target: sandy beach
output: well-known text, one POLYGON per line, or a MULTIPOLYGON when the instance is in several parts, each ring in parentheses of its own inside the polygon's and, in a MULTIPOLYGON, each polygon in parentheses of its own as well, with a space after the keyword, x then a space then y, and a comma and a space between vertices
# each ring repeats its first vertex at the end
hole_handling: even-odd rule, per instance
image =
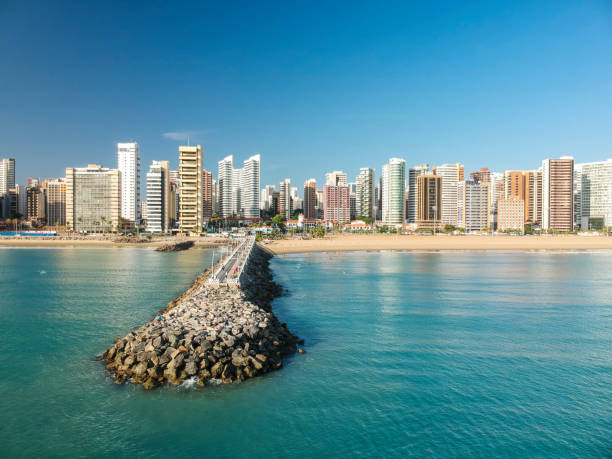
POLYGON ((276 254, 304 253, 311 252, 353 251, 396 250, 419 251, 443 250, 506 251, 522 251, 545 250, 557 251, 570 250, 591 250, 612 249, 612 237, 598 236, 577 236, 573 235, 563 236, 449 236, 445 235, 429 236, 387 235, 347 235, 343 234, 317 239, 304 240, 296 239, 274 240, 262 246, 276 254))

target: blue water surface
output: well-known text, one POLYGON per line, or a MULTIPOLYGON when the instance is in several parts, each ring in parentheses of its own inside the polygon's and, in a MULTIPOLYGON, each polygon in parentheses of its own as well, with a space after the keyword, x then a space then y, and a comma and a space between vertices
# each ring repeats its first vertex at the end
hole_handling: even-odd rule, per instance
POLYGON ((395 457, 418 456, 609 457, 612 453, 612 260, 611 253, 404 253, 394 252, 292 255, 274 258, 272 264, 276 278, 290 292, 273 303, 277 316, 306 341, 307 354, 291 357, 282 370, 241 384, 201 389, 182 387, 146 392, 134 386, 115 386, 96 357, 114 340, 142 323, 189 286, 198 273, 210 264, 211 252, 201 249, 165 254, 144 248, 91 249, 65 248, 60 249, 0 249, 0 369, 1 456, 225 457, 395 457))

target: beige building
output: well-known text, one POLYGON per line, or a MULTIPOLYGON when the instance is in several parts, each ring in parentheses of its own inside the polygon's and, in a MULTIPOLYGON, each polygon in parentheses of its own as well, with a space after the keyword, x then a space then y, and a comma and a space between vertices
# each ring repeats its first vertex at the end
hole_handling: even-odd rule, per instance
POLYGON ((99 232, 118 229, 121 212, 121 175, 119 170, 104 168, 99 165, 91 164, 84 168, 66 168, 66 226, 76 231, 99 232))
POLYGON ((547 159, 542 162, 542 229, 566 232, 573 231, 574 211, 573 184, 574 168, 574 159, 571 157, 562 157, 559 159, 547 159))
POLYGON ((204 170, 203 173, 203 217, 205 221, 209 221, 213 214, 213 177, 211 172, 204 170))
POLYGON ((43 188, 46 188, 46 203, 47 225, 50 226, 65 226, 66 222, 66 183, 64 178, 58 179, 49 179, 42 183, 43 188))
POLYGON ((203 202, 204 198, 203 187, 203 151, 201 145, 195 146, 179 146, 179 164, 180 178, 179 201, 179 210, 180 228, 181 232, 186 232, 201 233, 203 226, 203 202))
POLYGON ((441 223, 442 201, 442 176, 430 174, 416 176, 417 190, 417 213, 416 222, 419 228, 428 229, 433 229, 439 227, 441 223))
POLYGON ((525 208, 524 201, 515 197, 507 199, 498 200, 498 224, 497 228, 499 231, 516 230, 524 231, 525 218, 524 214, 525 208))
POLYGON ((464 228, 467 232, 474 231, 481 231, 490 228, 490 201, 489 182, 478 182, 472 180, 468 181, 462 181, 458 183, 458 226, 464 228))

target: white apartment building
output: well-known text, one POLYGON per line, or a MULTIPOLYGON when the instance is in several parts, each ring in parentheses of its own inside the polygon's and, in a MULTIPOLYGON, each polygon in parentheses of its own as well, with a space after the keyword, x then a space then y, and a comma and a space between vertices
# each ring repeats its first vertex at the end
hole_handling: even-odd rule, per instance
POLYGON ((329 185, 333 186, 342 185, 347 185, 347 175, 345 172, 341 171, 332 171, 334 172, 326 173, 326 184, 329 185))
POLYGON ((583 230, 598 229, 605 227, 612 226, 612 158, 605 161, 576 164, 574 169, 575 173, 575 185, 574 190, 577 202, 575 209, 579 214, 575 220, 583 230))
POLYGON ((121 174, 121 217, 130 222, 137 225, 140 223, 140 157, 139 146, 137 142, 129 142, 127 143, 117 143, 118 169, 121 174))
POLYGON ((467 232, 474 231, 481 231, 489 228, 490 222, 490 201, 489 182, 461 181, 457 184, 458 190, 458 202, 457 206, 458 212, 458 226, 464 228, 467 232))
POLYGON ((442 193, 441 201, 442 205, 441 217, 442 219, 442 225, 451 225, 458 226, 458 221, 457 206, 458 202, 457 187, 458 182, 464 180, 464 165, 458 164, 445 164, 434 168, 434 174, 442 177, 441 189, 442 193))
POLYGON ((241 213, 244 217, 251 218, 260 217, 259 200, 260 202, 260 164, 261 158, 259 154, 252 156, 244 161, 242 170, 240 187, 241 201, 241 213))
POLYGON ((405 220, 405 160, 398 158, 391 158, 388 163, 382 166, 382 219, 384 224, 391 225, 403 224, 405 220))
POLYGON ((146 208, 146 229, 150 232, 163 232, 167 231, 167 216, 168 210, 166 205, 167 197, 166 183, 169 178, 167 169, 162 161, 153 161, 146 176, 147 181, 146 188, 147 193, 146 208))

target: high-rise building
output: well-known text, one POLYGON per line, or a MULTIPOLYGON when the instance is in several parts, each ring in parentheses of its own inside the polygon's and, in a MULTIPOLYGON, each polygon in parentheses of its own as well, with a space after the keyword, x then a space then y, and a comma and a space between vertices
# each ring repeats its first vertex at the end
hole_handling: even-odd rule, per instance
POLYGON ((11 158, 5 158, 0 161, 0 218, 14 218, 11 211, 12 205, 12 199, 10 196, 10 190, 15 188, 15 159, 11 158))
POLYGON ((542 220, 542 171, 524 171, 525 185, 525 221, 540 225, 542 220))
POLYGON ((140 157, 139 146, 137 142, 129 142, 125 143, 117 143, 118 167, 121 174, 121 217, 128 222, 135 225, 139 224, 140 218, 140 157))
POLYGON ((551 230, 565 232, 569 232, 573 230, 573 212, 574 208, 573 197, 573 187, 574 161, 572 157, 565 156, 558 159, 547 159, 542 162, 542 193, 543 199, 542 228, 546 230, 551 230))
POLYGON ((316 187, 316 181, 313 177, 304 183, 304 214, 305 218, 310 219, 317 219, 317 214, 316 210, 317 206, 316 187))
POLYGON ((467 232, 474 231, 481 231, 490 227, 490 203, 489 182, 478 182, 471 180, 469 181, 460 181, 458 184, 458 226, 464 228, 467 232))
POLYGON ((332 171, 334 172, 326 173, 326 184, 334 186, 339 185, 346 185, 347 183, 347 175, 345 172, 341 171, 332 171))
POLYGON ((146 226, 148 218, 148 211, 147 202, 146 200, 140 202, 140 213, 141 223, 145 225, 146 226))
POLYGON ((240 188, 241 206, 241 215, 247 218, 256 218, 260 217, 259 200, 260 202, 260 166, 261 156, 258 154, 252 156, 244 161, 241 176, 240 188))
POLYGON ((457 186, 458 182, 464 180, 464 165, 458 164, 445 164, 440 166, 434 167, 434 174, 438 175, 442 177, 442 224, 445 225, 449 224, 454 226, 458 225, 457 203, 458 205, 457 186))
POLYGON ((351 215, 350 214, 350 195, 349 188, 346 184, 332 185, 325 184, 323 192, 324 196, 324 220, 332 222, 345 223, 350 222, 351 215))
POLYGON ((384 224, 391 225, 403 224, 405 220, 405 160, 398 158, 391 158, 388 163, 382 166, 382 219, 384 224))
POLYGON ((287 220, 291 218, 293 211, 292 201, 291 194, 291 182, 289 178, 287 178, 283 181, 279 183, 279 208, 280 214, 284 215, 287 220))
POLYGON ((57 179, 49 179, 44 182, 43 186, 46 190, 46 213, 47 225, 60 226, 65 226, 66 222, 66 182, 64 178, 57 179))
POLYGON ((358 215, 357 194, 357 182, 352 182, 348 184, 349 192, 349 200, 350 216, 350 220, 356 219, 358 215))
POLYGON ((203 217, 205 222, 207 222, 212 218, 214 205, 213 202, 213 181, 212 172, 206 171, 208 170, 203 170, 203 217))
POLYGON ((34 186, 30 186, 26 188, 27 209, 26 218, 29 221, 33 224, 44 224, 46 221, 45 190, 39 185, 34 186))
POLYGON ((203 188, 202 184, 203 176, 203 151, 201 145, 195 146, 179 146, 179 163, 180 177, 179 200, 180 230, 184 232, 200 233, 203 228, 203 188))
POLYGON ((261 190, 260 203, 260 210, 264 212, 268 212, 273 209, 272 202, 272 196, 275 190, 275 185, 267 185, 261 190))
POLYGON ((407 213, 406 215, 408 223, 417 223, 417 210, 418 206, 417 193, 417 177, 424 175, 429 174, 430 168, 428 164, 422 164, 410 168, 408 174, 408 184, 407 213))
POLYGON ((479 183, 490 182, 490 170, 487 168, 482 168, 478 171, 475 171, 470 173, 470 180, 479 183))
POLYGON ((504 174, 500 173, 492 172, 490 175, 490 223, 491 229, 497 229, 497 216, 498 212, 497 203, 499 199, 504 199, 504 192, 505 188, 504 179, 504 174))
POLYGON ((605 161, 577 164, 575 166, 575 181, 580 182, 579 188, 577 186, 579 204, 577 208, 580 213, 576 220, 582 230, 601 229, 612 226, 612 158, 605 161))
POLYGON ((91 164, 84 168, 66 168, 66 226, 76 231, 99 232, 118 228, 121 215, 121 172, 117 169, 103 168, 99 165, 91 164))
POLYGON ((442 177, 432 174, 425 174, 416 176, 417 212, 416 222, 419 228, 432 229, 439 227, 441 222, 442 200, 442 177))
POLYGON ((357 177, 357 212, 359 216, 368 217, 373 219, 376 217, 375 212, 376 205, 375 200, 375 169, 363 167, 357 177))
POLYGON ((281 214, 282 214, 281 210, 280 199, 280 192, 278 191, 274 191, 272 192, 271 201, 271 205, 270 209, 272 212, 274 216, 281 214))
POLYGON ((234 212, 232 203, 234 171, 233 164, 233 156, 229 155, 222 160, 218 162, 218 175, 219 197, 219 213, 220 217, 225 218, 230 217, 234 212))
POLYGON ((525 208, 524 201, 514 196, 507 199, 501 199, 497 201, 498 209, 498 225, 497 229, 500 231, 515 230, 524 231, 525 215, 524 217, 525 208))
POLYGON ((156 233, 168 231, 166 224, 168 220, 166 215, 167 211, 166 203, 167 197, 166 182, 168 171, 164 165, 159 161, 153 161, 146 176, 147 181, 146 188, 147 192, 146 207, 146 227, 147 231, 156 233))
POLYGON ((319 219, 323 219, 324 217, 324 195, 323 190, 316 190, 316 218, 319 219))

